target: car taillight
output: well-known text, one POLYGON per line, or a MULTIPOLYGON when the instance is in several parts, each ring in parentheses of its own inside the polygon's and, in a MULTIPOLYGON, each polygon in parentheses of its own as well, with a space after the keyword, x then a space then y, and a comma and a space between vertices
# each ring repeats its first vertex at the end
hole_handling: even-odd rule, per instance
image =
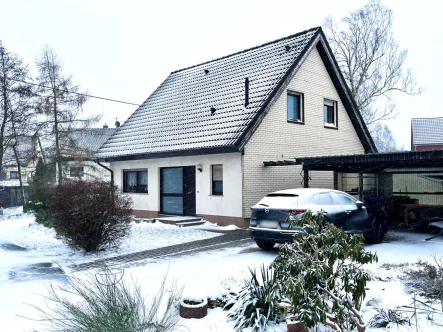
POLYGON ((292 213, 292 214, 296 215, 304 213, 306 210, 302 209, 295 209, 297 210, 293 210, 292 213))

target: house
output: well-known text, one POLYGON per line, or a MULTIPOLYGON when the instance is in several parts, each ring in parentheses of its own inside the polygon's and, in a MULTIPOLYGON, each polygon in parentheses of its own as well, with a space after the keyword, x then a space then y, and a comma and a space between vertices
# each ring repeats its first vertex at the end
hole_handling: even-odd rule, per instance
MULTIPOLYGON (((264 166, 263 161, 292 159, 305 156, 352 154, 376 152, 376 148, 339 69, 321 28, 314 28, 300 33, 217 59, 173 72, 102 146, 96 155, 99 160, 109 162, 114 174, 115 183, 121 187, 122 192, 131 196, 134 203, 134 213, 141 217, 155 217, 160 214, 173 215, 196 215, 221 224, 245 225, 245 219, 250 217, 250 208, 267 193, 277 190, 302 186, 301 166, 270 168, 264 166)), ((311 172, 310 186, 334 188, 334 172, 311 172)))
MULTIPOLYGON (((22 203, 21 188, 19 178, 19 166, 13 149, 11 145, 6 147, 3 158, 2 170, 3 174, 0 174, 0 207, 5 207, 21 205, 22 203)), ((22 183, 22 187, 24 187, 25 197, 27 194, 27 188, 35 170, 37 157, 36 142, 36 137, 25 136, 17 138, 17 153, 20 166, 20 170, 22 183)))
MULTIPOLYGON (((79 129, 71 132, 61 139, 61 147, 63 158, 62 167, 63 179, 68 180, 80 179, 88 181, 98 179, 110 181, 111 177, 110 172, 101 166, 94 162, 92 157, 109 137, 115 132, 116 128, 108 128, 106 125, 101 128, 93 128, 79 129)), ((53 139, 43 140, 44 160, 45 164, 52 165, 54 182, 58 180, 58 170, 52 159, 55 154, 55 143, 53 139)), ((105 162, 104 167, 109 166, 105 162)))
POLYGON ((436 117, 432 118, 411 118, 411 150, 413 151, 428 150, 443 149, 443 117, 436 117))

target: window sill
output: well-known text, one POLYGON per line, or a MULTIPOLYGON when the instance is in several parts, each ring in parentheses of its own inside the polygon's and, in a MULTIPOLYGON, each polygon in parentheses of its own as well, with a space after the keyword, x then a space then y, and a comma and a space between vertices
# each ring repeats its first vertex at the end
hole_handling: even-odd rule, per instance
POLYGON ((223 197, 225 195, 221 194, 209 194, 209 196, 219 197, 223 197))
POLYGON ((140 194, 142 195, 146 195, 150 193, 146 192, 126 192, 122 191, 123 194, 136 194, 140 195, 140 194))
POLYGON ((338 127, 336 125, 326 124, 325 122, 324 127, 325 128, 338 130, 338 127))
POLYGON ((287 119, 288 124, 289 123, 292 123, 304 125, 306 123, 303 121, 297 120, 287 119))

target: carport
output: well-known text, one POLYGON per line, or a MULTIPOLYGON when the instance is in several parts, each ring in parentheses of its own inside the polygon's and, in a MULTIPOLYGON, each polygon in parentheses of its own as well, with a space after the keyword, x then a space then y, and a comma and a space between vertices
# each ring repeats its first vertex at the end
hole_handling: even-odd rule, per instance
POLYGON ((443 217, 443 150, 431 150, 427 151, 411 151, 387 153, 365 154, 295 158, 291 160, 263 161, 264 167, 282 167, 292 165, 302 166, 302 181, 303 187, 308 188, 312 171, 328 171, 334 173, 334 189, 344 191, 356 197, 360 200, 368 202, 387 202, 388 208, 392 214, 398 213, 397 220, 400 216, 407 226, 410 219, 417 219, 419 215, 426 215, 428 219, 443 217), (432 217, 428 214, 432 209, 432 217))

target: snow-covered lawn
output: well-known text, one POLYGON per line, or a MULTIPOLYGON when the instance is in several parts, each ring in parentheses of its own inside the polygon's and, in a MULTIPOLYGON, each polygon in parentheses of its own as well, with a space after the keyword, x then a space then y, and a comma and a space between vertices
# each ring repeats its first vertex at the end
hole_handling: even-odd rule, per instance
MULTIPOLYGON (((254 244, 219 250, 213 250, 191 255, 158 260, 148 260, 142 265, 135 265, 125 270, 124 278, 134 278, 141 286, 144 293, 153 295, 162 283, 165 273, 168 273, 168 285, 175 279, 179 287, 184 287, 184 295, 188 297, 206 296, 214 297, 223 292, 229 287, 240 287, 244 278, 249 278, 248 267, 259 269, 261 264, 269 265, 277 255, 277 250, 266 252, 258 249, 254 244)), ((30 252, 5 252, 0 249, 0 330, 9 331, 27 331, 31 328, 39 329, 40 324, 17 316, 36 317, 36 312, 26 304, 45 305, 41 295, 47 294, 45 287, 51 282, 55 284, 65 284, 67 279, 59 278, 18 281, 8 279, 11 265, 15 261, 16 265, 39 261, 46 262, 50 259, 58 257, 55 250, 61 245, 46 232, 32 231, 25 237, 6 221, 0 221, 0 239, 8 234, 12 238, 15 233, 16 239, 27 238, 28 244, 33 242, 28 238, 40 237, 48 242, 48 246, 37 246, 30 252), (2 273, 6 278, 1 279, 2 273)), ((379 262, 368 267, 374 276, 374 280, 369 282, 367 289, 367 295, 362 309, 366 322, 374 315, 374 310, 365 304, 374 297, 380 308, 393 308, 399 305, 411 305, 413 295, 402 285, 398 277, 399 271, 380 267, 385 263, 414 263, 419 259, 431 261, 431 255, 443 256, 443 236, 428 242, 424 241, 426 235, 402 233, 388 233, 388 243, 367 246, 367 250, 378 252, 379 262)), ((209 310, 208 316, 199 320, 183 320, 182 324, 188 327, 191 332, 197 331, 233 332, 232 322, 226 322, 226 312, 218 308, 209 310)), ((419 331, 438 331, 442 328, 432 325, 423 314, 419 319, 419 331)), ((161 229, 170 229, 164 225, 156 226, 152 225, 138 224, 134 228, 139 232, 156 230, 161 234, 161 229)), ((15 226, 27 233, 29 219, 17 219, 15 226)), ((273 331, 285 331, 286 327, 282 324, 268 330, 273 331)), ((177 232, 204 231, 196 229, 182 229, 174 227, 177 232)), ((69 262, 77 262, 82 256, 74 253, 69 262)), ((60 250, 60 256, 69 259, 69 255, 60 250)), ((76 272, 76 276, 83 277, 85 272, 76 272)), ((415 327, 409 327, 402 330, 415 331, 415 327)), ((443 324, 442 317, 433 316, 443 324)), ((369 328, 366 331, 384 331, 369 328)))
MULTIPOLYGON (((36 254, 42 256, 46 256, 46 260, 50 259, 65 267, 71 264, 75 264, 132 253, 200 240, 212 238, 222 235, 220 233, 210 232, 200 229, 189 228, 189 227, 182 228, 172 225, 163 224, 158 222, 154 223, 138 223, 132 222, 129 235, 125 237, 119 247, 108 248, 104 251, 95 253, 87 253, 70 249, 62 240, 57 238, 54 230, 35 223, 33 215, 20 215, 20 210, 16 208, 4 210, 6 219, 0 221, 0 242, 5 241, 11 242, 27 249, 29 254, 36 254), (13 219, 14 216, 21 219, 13 219)), ((208 223, 205 229, 217 229, 217 226, 212 226, 208 223)))

